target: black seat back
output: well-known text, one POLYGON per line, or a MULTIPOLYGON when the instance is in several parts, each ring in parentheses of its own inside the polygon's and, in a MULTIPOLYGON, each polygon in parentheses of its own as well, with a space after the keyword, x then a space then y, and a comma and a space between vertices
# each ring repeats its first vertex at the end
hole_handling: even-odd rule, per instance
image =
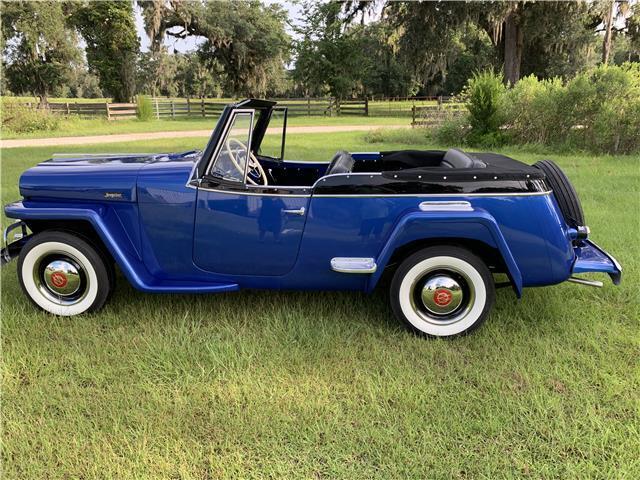
POLYGON ((326 171, 325 175, 333 174, 350 173, 352 170, 355 162, 352 156, 348 152, 344 151, 338 151, 335 155, 326 171))
POLYGON ((445 154, 440 165, 443 167, 460 169, 461 168, 486 168, 486 164, 482 161, 458 149, 449 149, 445 154))

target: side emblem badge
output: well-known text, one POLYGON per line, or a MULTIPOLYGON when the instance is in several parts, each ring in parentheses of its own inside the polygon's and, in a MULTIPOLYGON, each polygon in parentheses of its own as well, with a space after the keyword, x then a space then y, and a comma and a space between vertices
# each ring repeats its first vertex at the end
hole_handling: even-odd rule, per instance
POLYGON ((104 194, 104 198, 107 199, 122 199, 123 197, 122 193, 118 192, 105 192, 104 194))

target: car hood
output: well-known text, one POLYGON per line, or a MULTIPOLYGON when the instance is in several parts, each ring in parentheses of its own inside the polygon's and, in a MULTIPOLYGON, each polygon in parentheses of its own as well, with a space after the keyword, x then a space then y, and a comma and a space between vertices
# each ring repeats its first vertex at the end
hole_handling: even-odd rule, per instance
POLYGON ((189 169, 200 157, 199 150, 175 154, 132 154, 60 155, 41 163, 23 173, 20 179, 20 193, 25 198, 69 199, 111 201, 135 201, 138 175, 144 166, 163 164, 163 168, 189 169))

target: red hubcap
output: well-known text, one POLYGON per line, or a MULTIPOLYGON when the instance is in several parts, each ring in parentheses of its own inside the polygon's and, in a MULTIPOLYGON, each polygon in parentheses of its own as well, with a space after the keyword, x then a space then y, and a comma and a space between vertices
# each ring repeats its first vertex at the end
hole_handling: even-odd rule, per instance
POLYGON ((51 275, 51 281, 55 286, 59 288, 63 288, 67 283, 68 281, 66 277, 63 273, 59 272, 56 272, 51 275))
POLYGON ((433 300, 435 304, 441 307, 445 307, 451 303, 452 299, 452 293, 447 289, 441 288, 434 291, 433 300))

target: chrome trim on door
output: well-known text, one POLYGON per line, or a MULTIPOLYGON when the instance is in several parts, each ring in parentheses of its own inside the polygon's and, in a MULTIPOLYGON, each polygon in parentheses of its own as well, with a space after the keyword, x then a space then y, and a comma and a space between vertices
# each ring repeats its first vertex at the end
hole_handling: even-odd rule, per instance
POLYGON ((304 216, 306 211, 305 207, 302 207, 298 209, 283 209, 282 212, 286 214, 290 214, 295 215, 304 216))
POLYGON ((426 212, 431 211, 473 211, 473 208, 470 202, 466 201, 424 201, 419 204, 419 209, 426 212))
POLYGON ((376 272, 377 266, 374 258, 350 257, 335 257, 331 259, 331 269, 337 272, 344 273, 367 274, 376 272))

